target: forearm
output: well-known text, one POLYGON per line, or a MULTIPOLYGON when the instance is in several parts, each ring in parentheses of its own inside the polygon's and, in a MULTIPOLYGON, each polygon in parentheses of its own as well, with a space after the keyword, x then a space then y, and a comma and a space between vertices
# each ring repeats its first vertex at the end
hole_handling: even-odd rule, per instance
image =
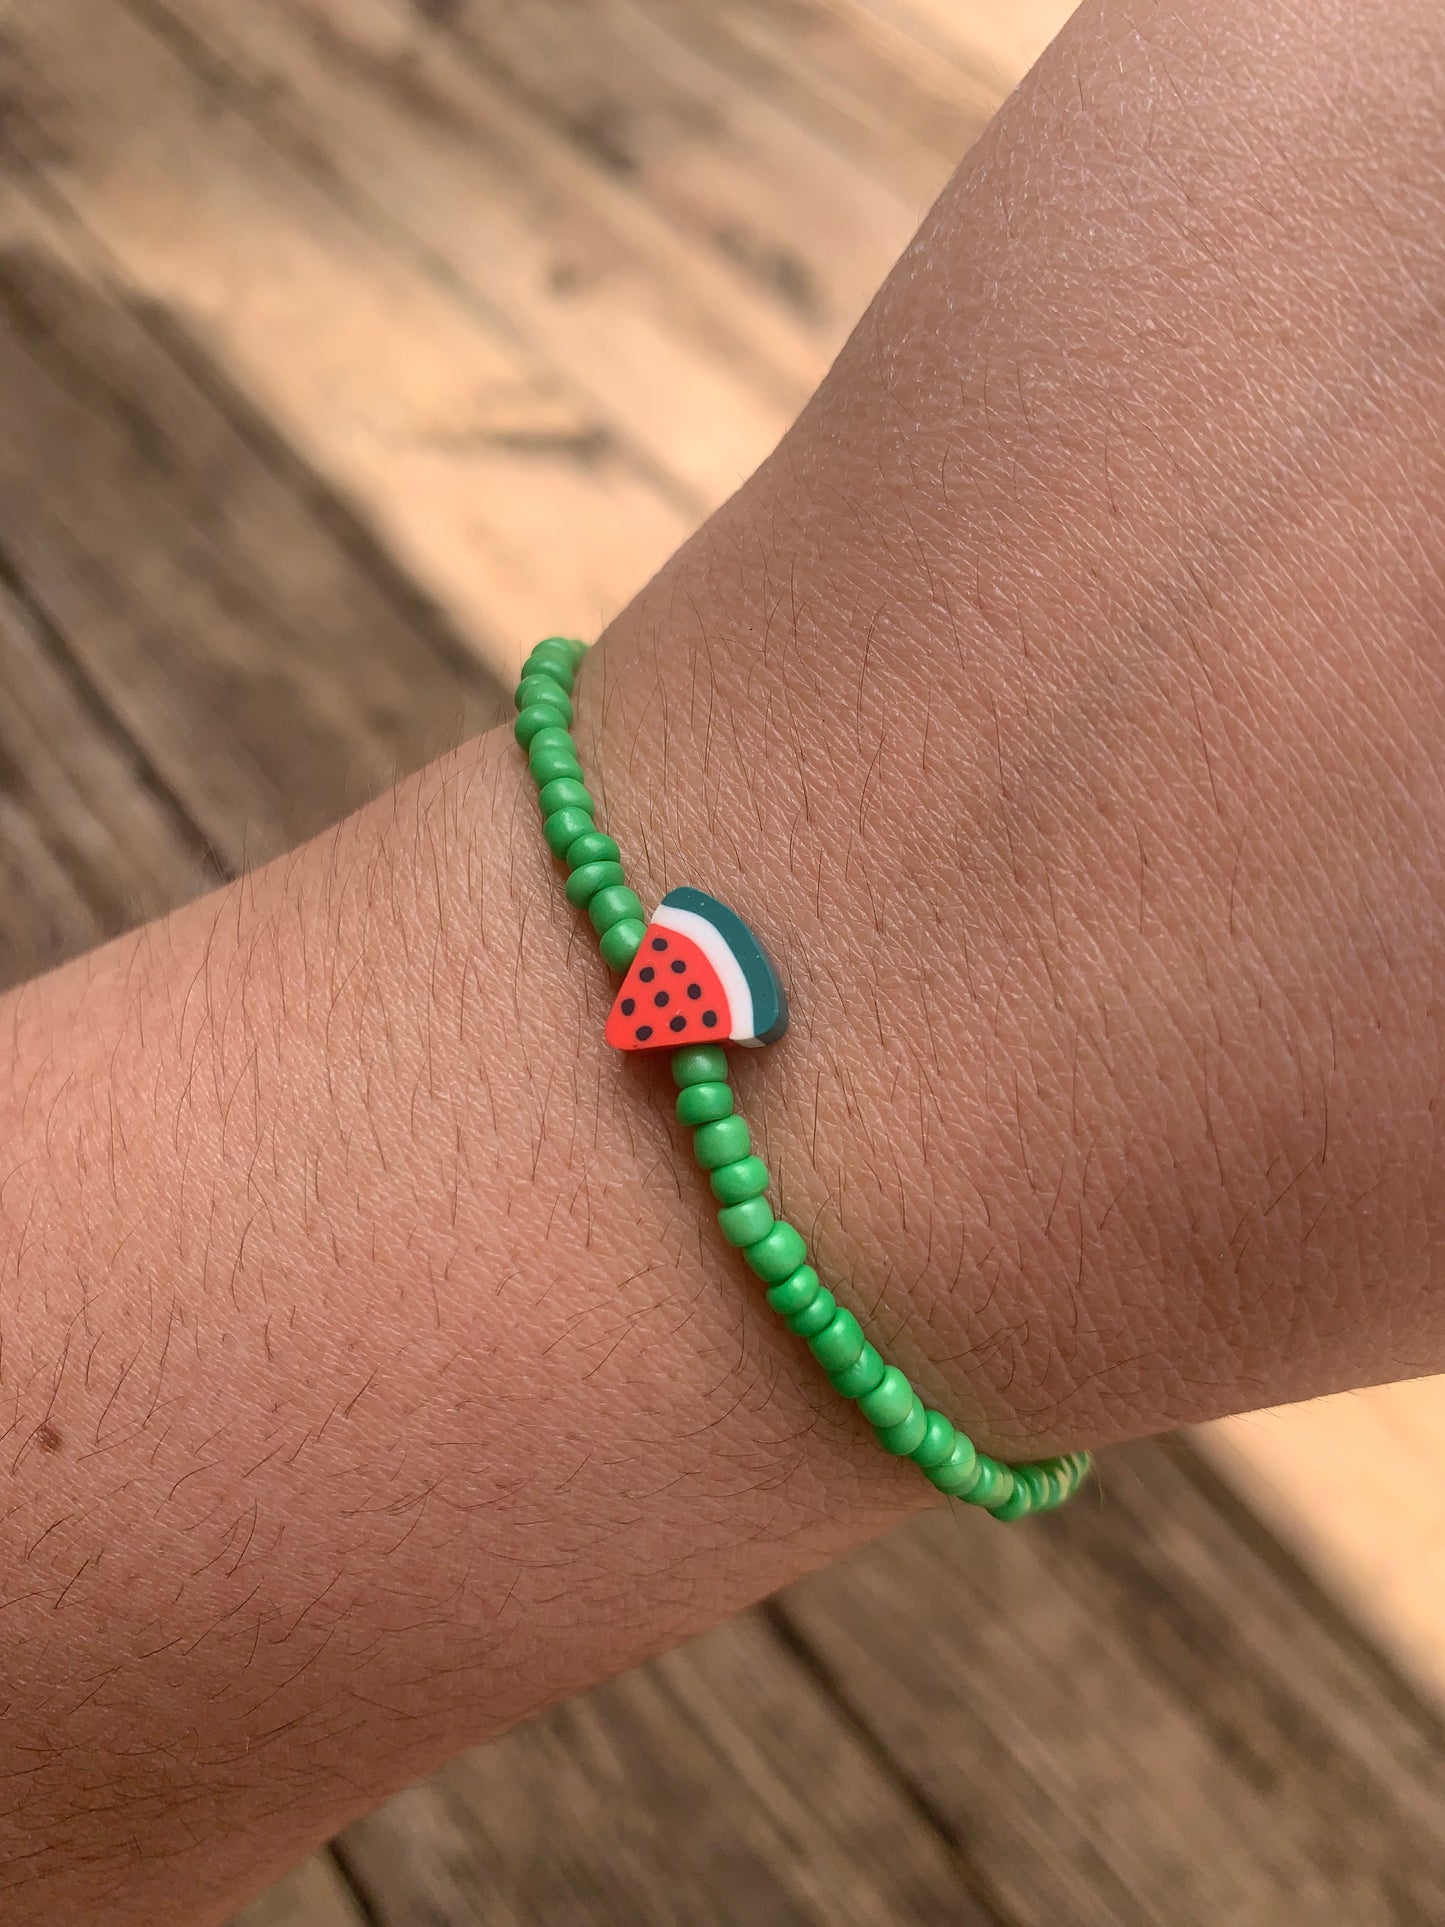
MULTIPOLYGON (((1148 7, 1082 20, 974 157, 785 448, 617 623, 581 679, 579 737, 645 898, 688 879, 731 899, 776 944, 796 1005, 787 1045, 739 1071, 779 1192, 846 1298, 938 1401, 1002 1451, 1091 1443, 1250 1403, 1445 1362, 1436 1255, 1445 1208, 1438 1142, 1439 681, 1432 629, 1441 545, 1437 63, 1433 13, 1355 8, 1355 28, 1220 5, 1180 21, 1148 7), (1361 32, 1375 37, 1372 98, 1339 104, 1361 32)), ((223 1881, 290 1852, 453 1748, 701 1624, 871 1532, 921 1495, 762 1316, 645 1069, 604 1052, 605 976, 545 857, 520 759, 504 735, 465 752, 283 864, 13 998, 0 1369, 16 1472, 7 1524, 9 1877, 36 1918, 179 1919, 203 1868, 223 1881)))

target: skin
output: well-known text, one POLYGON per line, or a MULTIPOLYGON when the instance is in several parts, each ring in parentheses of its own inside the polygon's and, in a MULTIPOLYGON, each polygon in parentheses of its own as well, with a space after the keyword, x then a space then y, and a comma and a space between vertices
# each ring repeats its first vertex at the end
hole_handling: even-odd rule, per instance
MULTIPOLYGON (((578 739, 643 897, 695 880, 753 919, 779 955, 796 1013, 787 1044, 738 1068, 783 1203, 846 1298, 930 1397, 1006 1455, 1111 1441, 1253 1405, 1445 1366, 1445 1154, 1441 1140, 1442 719, 1445 25, 1430 0, 1087 6, 959 173, 808 411, 774 457, 616 622, 580 682, 578 739)), ((0 1229, 0 1417, 12 1464, 0 1531, 6 1706, 0 1729, 0 1887, 11 1922, 211 1922, 326 1832, 460 1747, 689 1633, 867 1537, 927 1498, 776 1332, 712 1227, 655 1065, 617 1060, 600 1042, 610 984, 543 848, 522 760, 504 732, 440 764, 291 858, 6 999, 0 1229)))

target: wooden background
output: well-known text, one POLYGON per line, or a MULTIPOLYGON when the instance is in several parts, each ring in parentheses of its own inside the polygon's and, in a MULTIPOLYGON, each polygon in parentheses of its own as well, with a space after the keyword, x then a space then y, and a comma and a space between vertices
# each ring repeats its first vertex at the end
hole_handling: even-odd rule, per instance
MULTIPOLYGON (((538 632, 595 629, 782 432, 952 165, 1070 8, 1054 0, 0 0, 0 974, 13 981, 288 844, 498 711, 498 680, 538 632)), ((467 1757, 365 1821, 247 1912, 248 1927, 385 1927, 986 1923, 991 1927, 1432 1923, 1445 1919, 1445 1765, 1428 1690, 1440 1657, 1445 1544, 1430 1468, 1445 1440, 1430 1387, 1240 1423, 1205 1441, 1232 1488, 1185 1442, 1115 1454, 1100 1488, 1069 1515, 1010 1528, 936 1515, 686 1649, 467 1757), (1413 1685, 1369 1646, 1358 1625, 1388 1636, 1413 1685), (1281 1534, 1331 1583, 1326 1594, 1280 1545, 1281 1534)))

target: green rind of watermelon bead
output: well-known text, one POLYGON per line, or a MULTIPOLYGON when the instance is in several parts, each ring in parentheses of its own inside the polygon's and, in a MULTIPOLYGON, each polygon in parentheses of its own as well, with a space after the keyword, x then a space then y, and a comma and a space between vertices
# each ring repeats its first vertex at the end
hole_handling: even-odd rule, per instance
POLYGON ((556 710, 569 725, 575 716, 570 696, 552 676, 540 674, 523 675, 516 688, 514 701, 521 712, 534 707, 556 710))
POLYGON ((764 1237, 745 1249, 744 1256, 751 1269, 767 1283, 776 1283, 785 1278, 803 1263, 807 1255, 807 1244, 801 1233, 785 1220, 778 1220, 764 1237))
POLYGON ((598 891, 589 902, 586 913, 600 937, 613 925, 625 921, 644 921, 643 906, 635 891, 624 884, 608 886, 598 891))
POLYGON ((706 1124, 694 1130, 693 1143, 694 1157, 701 1168, 710 1171, 722 1165, 735 1162, 751 1153, 751 1135, 745 1119, 735 1114, 706 1124))
POLYGON ((836 1301, 828 1288, 820 1286, 812 1300, 801 1310, 788 1316, 785 1321, 790 1329, 799 1336, 810 1339, 822 1331, 831 1321, 837 1309, 836 1301))
POLYGON ((514 739, 525 749, 529 749, 533 740, 543 731, 563 727, 566 720, 560 707, 552 707, 538 702, 529 707, 519 711, 513 726, 514 739))
POLYGON ((841 1395, 855 1401, 875 1389, 882 1379, 886 1369, 885 1361, 872 1345, 865 1343, 862 1351, 853 1363, 839 1370, 829 1373, 830 1380, 841 1395))
POLYGON ((611 970, 620 975, 628 970, 640 949, 646 933, 646 926, 640 918, 625 918, 604 930, 599 939, 599 950, 603 960, 611 970))
POLYGON ((543 822, 543 834, 554 854, 564 858, 575 839, 593 830, 592 813, 573 807, 566 807, 545 816, 543 822))
POLYGON ((620 848, 614 839, 592 826, 576 838, 566 849, 566 859, 570 869, 575 870, 593 862, 620 862, 620 848))
POLYGON ((717 1213, 719 1227, 729 1243, 738 1247, 750 1246, 767 1234, 775 1222, 771 1207, 765 1197, 753 1196, 741 1202, 723 1207, 717 1213))
POLYGON ((680 1123, 695 1128, 734 1114, 734 1095, 726 1080, 695 1083, 679 1090, 675 1103, 675 1111, 680 1123))
POLYGON ((620 863, 613 861, 599 861, 578 867, 570 874, 564 887, 567 898, 576 907, 585 908, 593 896, 605 887, 625 884, 625 874, 620 863))
POLYGON ((770 1178, 767 1166, 762 1159, 753 1154, 740 1160, 717 1168, 710 1174, 710 1187, 716 1200, 721 1204, 729 1205, 739 1203, 752 1196, 762 1195, 767 1190, 770 1178))
POLYGON ((720 1047, 712 1045, 681 1046, 674 1051, 671 1064, 673 1079, 679 1089, 707 1082, 726 1082, 729 1068, 726 1052, 720 1047))
POLYGON ((826 1327, 809 1340, 811 1350, 819 1363, 830 1374, 841 1371, 855 1363, 865 1350, 867 1341, 859 1323, 851 1312, 839 1307, 826 1327))
POLYGON ((810 1264, 799 1265, 789 1276, 768 1289, 765 1295, 769 1306, 780 1316, 786 1319, 800 1311, 817 1296, 821 1288, 817 1272, 810 1264))

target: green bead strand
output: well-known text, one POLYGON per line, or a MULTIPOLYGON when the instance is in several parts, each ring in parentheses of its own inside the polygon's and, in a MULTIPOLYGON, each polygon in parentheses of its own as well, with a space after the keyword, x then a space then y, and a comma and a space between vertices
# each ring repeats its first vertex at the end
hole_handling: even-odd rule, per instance
POLYGON ((914 1393, 910 1405, 904 1418, 895 1425, 877 1428, 879 1443, 890 1453, 898 1457, 910 1456, 923 1441, 927 1431, 927 1413, 920 1398, 914 1393))
POLYGON ((751 1134, 745 1120, 740 1115, 734 1114, 702 1126, 694 1131, 693 1146, 695 1159, 701 1168, 710 1171, 721 1165, 735 1162, 751 1152, 751 1134))
POLYGON ((679 1091, 674 1105, 678 1121, 687 1126, 696 1127, 728 1117, 734 1113, 734 1097, 730 1086, 724 1081, 694 1083, 679 1091))
POLYGON ((789 1316, 785 1322, 794 1333, 805 1338, 812 1338, 822 1331, 831 1321, 837 1309, 836 1300, 826 1287, 820 1286, 813 1298, 802 1310, 789 1316))
POLYGON ((567 848, 565 854, 570 869, 575 870, 595 862, 609 862, 620 863, 620 849, 614 839, 592 827, 576 838, 567 848))
POLYGON ((619 862, 599 861, 579 866, 569 875, 565 888, 567 899, 576 907, 585 908, 596 893, 605 887, 621 885, 625 882, 625 874, 619 862))
POLYGON ((513 726, 514 738, 522 748, 529 749, 531 742, 543 731, 562 727, 566 720, 560 708, 553 708, 536 702, 527 708, 520 710, 513 726))
POLYGON ((786 1320, 811 1304, 821 1289, 818 1275, 812 1265, 800 1265, 789 1277, 767 1289, 766 1296, 769 1306, 786 1320))
POLYGON ((712 1045, 681 1046, 672 1054, 672 1073, 675 1083, 680 1089, 706 1082, 726 1082, 728 1075, 728 1061, 726 1053, 721 1047, 712 1045))
POLYGON ((569 807, 556 811, 543 819, 543 834, 554 854, 565 858, 572 842, 592 829, 593 821, 591 814, 575 807, 569 807))
POLYGON ((811 1350, 821 1366, 832 1375, 854 1365, 864 1352, 867 1342, 861 1327, 852 1313, 839 1306, 826 1328, 809 1340, 811 1350))
POLYGON ((625 918, 604 930, 599 939, 599 950, 606 965, 617 974, 624 974, 630 967, 645 938, 646 925, 638 918, 625 918))
POLYGON ((767 1189, 770 1179, 766 1164, 758 1156, 750 1155, 733 1163, 716 1168, 710 1175, 710 1188, 719 1204, 737 1204, 750 1197, 762 1195, 767 1189))
MULTIPOLYGON (((808 1346, 838 1392, 856 1403, 889 1453, 912 1459, 939 1493, 979 1506, 1001 1520, 1013 1520, 1061 1504, 1076 1492, 1091 1470, 1091 1456, 1083 1451, 1012 1468, 985 1455, 943 1414, 925 1407, 907 1378, 869 1343, 857 1318, 821 1284, 801 1232, 772 1213, 767 1165, 752 1152, 750 1127, 736 1111, 725 1049, 712 1044, 682 1046, 671 1053, 678 1121, 693 1129, 693 1156, 709 1177, 720 1228, 764 1283, 768 1305, 808 1346)), ((567 899, 590 916, 604 962, 618 975, 628 971, 647 933, 643 902, 626 883, 618 844, 596 826, 596 811, 571 732, 573 683, 588 646, 572 638, 548 637, 530 651, 516 686, 515 738, 527 755, 549 848, 568 865, 567 899)))
POLYGON ((900 1423, 909 1413, 915 1395, 909 1381, 897 1367, 888 1366, 878 1386, 858 1401, 860 1409, 875 1428, 883 1429, 900 1423))
POLYGON ((515 697, 517 708, 524 711, 533 707, 550 709, 558 712, 568 725, 572 722, 574 713, 570 695, 550 675, 523 675, 516 688, 515 697))
POLYGON ((612 885, 599 890, 589 902, 586 914, 600 937, 612 926, 625 920, 646 921, 641 900, 631 888, 625 885, 612 885))
POLYGON ((737 1247, 751 1246, 768 1233, 775 1221, 770 1205, 764 1197, 754 1196, 739 1203, 722 1207, 717 1214, 719 1226, 728 1242, 737 1247))
POLYGON ((778 1220, 764 1238, 747 1248, 744 1253, 745 1260, 753 1271, 768 1284, 778 1282, 797 1269, 806 1259, 807 1247, 802 1235, 786 1220, 778 1220))

